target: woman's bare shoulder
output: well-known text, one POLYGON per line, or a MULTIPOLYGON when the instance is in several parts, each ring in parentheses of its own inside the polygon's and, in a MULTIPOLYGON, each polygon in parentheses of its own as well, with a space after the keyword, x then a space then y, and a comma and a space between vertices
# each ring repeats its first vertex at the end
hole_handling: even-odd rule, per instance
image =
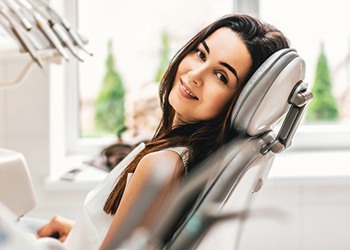
POLYGON ((165 149, 165 150, 158 151, 150 153, 143 157, 139 163, 137 170, 154 172, 155 171, 169 171, 169 173, 177 175, 182 174, 184 167, 183 161, 182 160, 178 153, 174 152, 175 151, 165 149))

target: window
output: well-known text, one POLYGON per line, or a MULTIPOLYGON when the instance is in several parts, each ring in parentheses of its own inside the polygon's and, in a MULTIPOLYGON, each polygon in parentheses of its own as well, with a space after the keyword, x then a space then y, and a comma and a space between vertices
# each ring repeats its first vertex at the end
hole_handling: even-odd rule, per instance
MULTIPOLYGON (((293 148, 326 148, 326 149, 350 147, 349 99, 350 79, 349 59, 350 43, 350 30, 345 28, 349 18, 339 0, 332 1, 330 6, 329 2, 321 1, 316 5, 301 0, 291 1, 288 5, 272 0, 256 0, 247 2, 243 0, 229 1, 196 0, 168 1, 157 0, 147 1, 136 0, 123 2, 103 0, 97 1, 66 1, 67 19, 77 23, 79 31, 89 39, 87 49, 95 54, 91 57, 83 53, 85 63, 70 62, 67 68, 69 89, 67 93, 67 112, 69 121, 66 135, 69 153, 96 150, 96 146, 106 145, 116 140, 116 133, 111 131, 102 131, 95 128, 95 109, 96 101, 103 85, 104 77, 108 72, 106 61, 109 53, 113 56, 115 73, 120 76, 126 93, 124 97, 130 101, 131 93, 141 93, 140 98, 146 98, 156 84, 156 75, 161 63, 164 46, 168 51, 168 59, 199 29, 213 20, 232 11, 252 13, 277 26, 291 39, 292 45, 306 61, 307 66, 306 81, 313 85, 317 59, 319 55, 321 40, 324 45, 324 50, 329 65, 332 87, 332 94, 336 100, 340 116, 336 121, 306 122, 300 127, 293 143, 293 148), (169 40, 165 46, 162 40, 164 33, 169 40), (111 52, 107 52, 109 41, 111 45, 111 52)), ((129 102, 125 108, 131 108, 129 102)))
MULTIPOLYGON (((341 0, 329 1, 318 1, 316 6, 315 2, 298 0, 286 2, 281 2, 273 0, 257 0, 249 2, 241 0, 237 0, 236 5, 249 12, 274 25, 286 34, 291 42, 291 46, 297 49, 298 53, 303 57, 306 63, 306 75, 305 79, 313 89, 316 79, 316 69, 318 61, 322 48, 328 65, 329 75, 330 90, 321 90, 329 95, 323 102, 331 102, 330 98, 334 100, 336 109, 338 116, 324 116, 327 118, 312 119, 304 120, 296 135, 293 145, 293 149, 336 149, 350 147, 350 29, 347 28, 350 19, 346 9, 341 4, 341 0)), ((315 97, 308 109, 309 114, 316 107, 311 107, 312 104, 320 105, 316 98, 320 98, 314 91, 315 97)), ((321 110, 325 110, 330 107, 326 105, 328 107, 323 106, 321 110)), ((326 72, 322 72, 322 78, 326 72)))
MULTIPOLYGON (((340 0, 332 1, 319 1, 316 6, 314 2, 300 0, 281 3, 275 0, 255 0, 253 1, 235 0, 236 9, 240 12, 250 13, 274 25, 286 34, 291 42, 291 46, 297 49, 299 54, 306 60, 306 74, 305 79, 309 84, 310 88, 313 88, 316 75, 316 68, 319 56, 322 48, 328 64, 329 75, 330 91, 326 91, 335 102, 338 115, 335 119, 320 118, 315 120, 310 119, 304 120, 302 124, 299 128, 293 142, 293 149, 299 150, 306 149, 311 150, 328 149, 344 149, 350 147, 350 118, 349 113, 350 107, 350 50, 349 29, 347 28, 348 16, 346 12, 346 8, 342 8, 340 0)), ((313 90, 315 97, 312 103, 313 104, 320 99, 313 90)), ((310 109, 315 109, 309 105, 307 117, 311 114, 310 109)), ((320 110, 325 113, 323 106, 320 110)), ((329 101, 328 96, 325 102, 329 101)))
POLYGON ((71 62, 67 68, 69 87, 67 95, 67 113, 71 113, 67 119, 69 123, 67 130, 68 151, 71 153, 89 150, 97 145, 109 144, 116 140, 116 131, 104 127, 98 126, 97 109, 99 99, 107 80, 105 78, 107 74, 114 75, 114 80, 123 87, 125 95, 113 99, 125 98, 126 122, 132 131, 125 131, 124 137, 130 138, 136 135, 141 137, 150 135, 158 124, 158 119, 151 118, 155 115, 142 112, 143 118, 139 120, 138 106, 143 105, 149 105, 148 112, 153 106, 159 107, 158 102, 154 105, 154 98, 158 96, 157 73, 162 70, 162 64, 167 64, 180 47, 200 29, 215 19, 233 11, 233 1, 221 0, 217 1, 205 0, 176 0, 166 1, 158 0, 144 1, 140 0, 126 1, 110 1, 106 0, 92 1, 70 1, 65 1, 69 21, 74 19, 76 13, 76 20, 79 32, 90 40, 86 48, 94 54, 91 58, 85 53, 80 54, 86 59, 83 63, 71 62), (113 71, 106 65, 108 56, 113 57, 114 64, 113 71), (137 98, 139 104, 134 106, 133 98, 137 98), (148 130, 138 131, 143 127, 149 127, 148 130), (72 91, 73 84, 77 84, 76 89, 72 91), (77 98, 79 98, 79 105, 77 105, 77 98))

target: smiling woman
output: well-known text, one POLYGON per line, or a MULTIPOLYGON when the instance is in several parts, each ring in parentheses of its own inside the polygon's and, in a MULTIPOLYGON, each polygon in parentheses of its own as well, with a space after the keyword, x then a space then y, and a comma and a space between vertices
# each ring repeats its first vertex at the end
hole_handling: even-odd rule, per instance
POLYGON ((127 107, 133 107, 135 98, 141 104, 134 109, 138 119, 129 119, 131 127, 138 126, 150 129, 144 134, 148 139, 155 129, 155 118, 160 113, 153 108, 159 101, 156 93, 158 84, 153 84, 154 73, 160 57, 159 53, 161 49, 161 34, 166 30, 169 40, 169 56, 173 55, 180 45, 192 35, 194 30, 201 28, 205 23, 234 10, 236 12, 250 11, 288 32, 288 37, 293 37, 293 44, 304 57, 307 63, 306 81, 313 84, 315 64, 319 51, 319 44, 322 39, 325 43, 325 52, 328 59, 332 80, 332 91, 340 108, 340 120, 336 122, 324 121, 320 123, 313 122, 301 127, 296 135, 293 148, 323 149, 350 148, 349 104, 348 62, 348 36, 347 29, 342 25, 348 23, 348 15, 344 14, 345 8, 341 8, 342 4, 341 0, 337 0, 338 4, 328 4, 327 0, 319 3, 317 12, 313 11, 315 5, 298 0, 289 7, 290 11, 284 8, 276 6, 274 1, 243 1, 239 0, 233 1, 220 0, 216 1, 182 0, 178 1, 172 0, 167 1, 153 0, 146 2, 137 0, 128 2, 100 1, 71 1, 65 0, 67 18, 78 25, 79 30, 89 38, 98 37, 98 39, 90 39, 88 47, 95 54, 81 65, 71 60, 67 68, 67 73, 65 100, 67 111, 57 113, 65 114, 67 122, 64 137, 67 143, 63 146, 68 153, 96 153, 102 147, 115 142, 115 134, 99 136, 95 133, 94 111, 94 103, 102 82, 107 41, 114 36, 114 53, 117 66, 126 86, 127 107), (295 18, 295 12, 301 12, 305 16, 313 16, 307 21, 295 18), (149 104, 148 115, 139 116, 139 108, 149 104), (333 22, 329 22, 322 16, 332 14, 333 22), (153 39, 143 39, 141 43, 137 43, 140 37, 153 39), (334 22, 340 24, 330 28, 334 22), (138 20, 142 20, 142 30, 138 20), (308 35, 311 29, 314 35, 308 35), (139 8, 132 8, 136 4, 139 8), (189 8, 182 8, 185 4, 189 8))
POLYGON ((187 55, 179 65, 172 90, 169 96, 169 101, 176 111, 175 116, 175 124, 192 123, 205 120, 210 120, 216 117, 218 112, 223 112, 239 89, 239 78, 244 79, 246 78, 252 63, 251 57, 242 39, 238 35, 228 28, 224 28, 218 30, 200 44, 197 49, 187 55))
MULTIPOLYGON (((163 34, 167 35, 168 40, 169 60, 184 42, 192 36, 194 31, 199 29, 209 22, 233 10, 233 2, 221 0, 215 2, 206 0, 202 1, 195 0, 185 1, 172 0, 168 1, 154 0, 146 2, 137 0, 130 2, 116 2, 103 0, 103 1, 91 1, 88 5, 83 1, 77 1, 79 30, 88 37, 98 37, 98 39, 90 39, 89 47, 94 53, 94 57, 88 60, 83 64, 77 66, 78 81, 80 91, 78 95, 80 106, 78 120, 68 128, 72 134, 69 138, 85 139, 87 141, 91 138, 113 136, 113 134, 98 134, 94 119, 96 94, 100 89, 104 72, 105 50, 108 39, 113 38, 115 64, 122 77, 126 90, 127 113, 126 124, 128 128, 124 136, 132 134, 132 126, 137 125, 133 118, 135 104, 132 101, 133 97, 144 85, 149 89, 154 89, 153 95, 144 92, 144 100, 140 100, 143 96, 139 96, 138 101, 143 101, 150 111, 154 102, 159 103, 156 89, 152 85, 158 85, 155 78, 157 67, 161 59, 162 39, 163 34), (91 16, 95 16, 100 22, 92 21, 91 16), (140 28, 140 20, 142 20, 142 28, 140 28)), ((155 130, 155 126, 145 121, 154 121, 150 116, 156 117, 156 111, 143 118, 145 122, 138 120, 143 129, 152 134, 155 130)), ((76 149, 79 143, 71 147, 76 149)))
MULTIPOLYGON (((233 8, 233 1, 220 0, 216 1, 160 1, 156 3, 152 1, 73 1, 67 0, 68 17, 74 19, 77 15, 80 30, 90 38, 99 37, 90 41, 89 45, 95 56, 84 64, 76 65, 72 61, 68 66, 69 79, 65 81, 67 88, 67 129, 68 152, 81 152, 88 145, 93 145, 93 150, 88 153, 95 152, 101 144, 101 137, 96 141, 81 141, 81 132, 85 128, 79 124, 93 124, 89 119, 91 111, 89 103, 93 103, 93 93, 98 93, 98 89, 103 73, 104 52, 100 50, 105 48, 105 42, 111 33, 116 35, 115 51, 118 67, 124 78, 130 92, 139 85, 152 79, 159 46, 155 45, 161 40, 157 39, 158 29, 154 27, 166 26, 171 23, 169 30, 170 46, 172 52, 178 49, 178 45, 189 38, 189 33, 213 17, 230 12, 233 8), (153 6, 165 7, 162 2, 166 2, 172 11, 163 12, 165 22, 156 21, 161 12, 153 6), (70 7, 76 3, 80 4, 78 10, 70 7), (80 89, 81 93, 75 93, 75 89, 80 89), (81 111, 77 107, 77 103, 81 104, 81 111), (132 8, 136 2, 139 8, 132 8), (180 6, 190 6, 185 9, 180 6), (151 37, 155 39, 143 39, 151 37), (97 17, 92 20, 91 16, 97 17), (198 11, 188 11, 194 9, 198 11)), ((283 5, 279 10, 274 1, 265 0, 260 3, 262 17, 288 32, 287 36, 292 38, 293 44, 306 59, 307 65, 307 82, 312 83, 313 61, 316 56, 318 42, 315 42, 316 36, 309 34, 323 34, 327 40, 335 41, 336 46, 331 46, 326 43, 325 50, 328 56, 331 68, 335 72, 334 79, 338 81, 335 85, 335 93, 339 94, 347 82, 344 69, 348 68, 348 61, 342 60, 347 56, 346 28, 341 25, 349 22, 342 20, 349 15, 337 15, 338 10, 332 9, 336 6, 343 6, 343 2, 331 4, 327 1, 318 2, 319 13, 315 11, 314 6, 309 9, 312 4, 304 1, 295 1, 286 9, 283 5), (294 13, 301 13, 305 16, 313 15, 307 21, 303 18, 296 18, 294 13), (323 17, 333 14, 333 23, 323 17), (340 24, 334 27, 334 23, 340 24)), ((299 129, 299 133, 293 143, 295 149, 299 146, 313 148, 320 147, 328 149, 336 149, 340 147, 348 149, 350 140, 348 126, 336 127, 323 123, 322 128, 318 125, 299 129)), ((299 154, 280 163, 278 169, 280 176, 285 177, 285 170, 286 162, 290 164, 290 170, 286 174, 295 171, 295 162, 299 162, 299 169, 308 169, 305 163, 311 160, 315 166, 308 174, 313 177, 326 163, 332 173, 343 174, 334 171, 334 164, 329 164, 337 158, 323 152, 329 161, 322 161, 323 157, 319 158, 315 152, 311 156, 300 159, 299 154)), ((203 59, 208 52, 203 43, 195 48, 198 56, 203 59)), ((146 91, 141 90, 138 94, 142 96, 147 95, 146 91)), ((194 95, 198 94, 190 87, 187 91, 192 90, 194 95)), ((275 235, 271 242, 275 242, 275 235)), ((325 177, 329 176, 327 171, 325 177)))
POLYGON ((104 181, 89 193, 85 201, 81 220, 74 225, 67 222, 61 218, 57 217, 39 230, 39 235, 43 238, 55 232, 62 232, 58 237, 71 249, 111 249, 110 245, 115 235, 120 234, 125 220, 131 208, 137 206, 138 199, 149 180, 152 173, 162 173, 162 186, 160 194, 151 203, 147 213, 142 219, 141 226, 149 226, 151 221, 160 210, 176 186, 180 185, 195 169, 200 167, 200 163, 223 145, 238 136, 238 132, 231 128, 231 114, 237 98, 249 78, 262 63, 274 53, 289 46, 288 40, 278 29, 251 16, 242 14, 230 14, 222 17, 208 25, 200 31, 181 48, 171 61, 160 83, 159 94, 161 102, 162 116, 157 130, 151 140, 144 145, 140 145, 117 166, 113 170, 104 181), (237 78, 232 72, 232 68, 237 73, 237 78))

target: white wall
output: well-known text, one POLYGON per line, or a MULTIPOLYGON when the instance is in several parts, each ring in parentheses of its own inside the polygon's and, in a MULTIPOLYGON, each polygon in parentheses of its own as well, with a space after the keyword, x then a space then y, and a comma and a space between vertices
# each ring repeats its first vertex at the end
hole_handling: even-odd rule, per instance
MULTIPOLYGON (((69 216, 75 216, 75 213, 81 205, 88 189, 76 190, 53 190, 45 185, 45 180, 49 174, 50 164, 50 151, 49 130, 50 126, 49 121, 49 91, 50 85, 47 77, 35 64, 29 73, 19 85, 7 88, 0 88, 0 147, 20 152, 23 154, 26 159, 33 179, 34 187, 38 201, 38 206, 30 213, 33 215, 48 218, 57 213, 69 216)), ((28 62, 25 57, 10 61, 1 60, 0 65, 0 83, 12 81, 18 74, 22 66, 28 62)))
POLYGON ((251 217, 247 220, 239 250, 252 250, 256 249, 263 250, 327 250, 332 249, 343 250, 350 249, 349 233, 348 226, 350 222, 350 177, 336 179, 332 178, 310 178, 270 179, 262 190, 258 194, 253 204, 251 217))

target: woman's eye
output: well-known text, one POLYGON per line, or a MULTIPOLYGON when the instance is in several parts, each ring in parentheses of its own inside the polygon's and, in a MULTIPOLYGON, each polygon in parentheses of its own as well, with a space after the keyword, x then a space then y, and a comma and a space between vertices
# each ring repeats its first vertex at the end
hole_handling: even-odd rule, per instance
POLYGON ((198 50, 197 48, 195 52, 198 57, 204 61, 206 58, 205 54, 199 49, 198 50))
POLYGON ((228 82, 228 81, 225 75, 219 72, 217 73, 216 74, 220 81, 221 81, 225 84, 229 83, 228 82))

